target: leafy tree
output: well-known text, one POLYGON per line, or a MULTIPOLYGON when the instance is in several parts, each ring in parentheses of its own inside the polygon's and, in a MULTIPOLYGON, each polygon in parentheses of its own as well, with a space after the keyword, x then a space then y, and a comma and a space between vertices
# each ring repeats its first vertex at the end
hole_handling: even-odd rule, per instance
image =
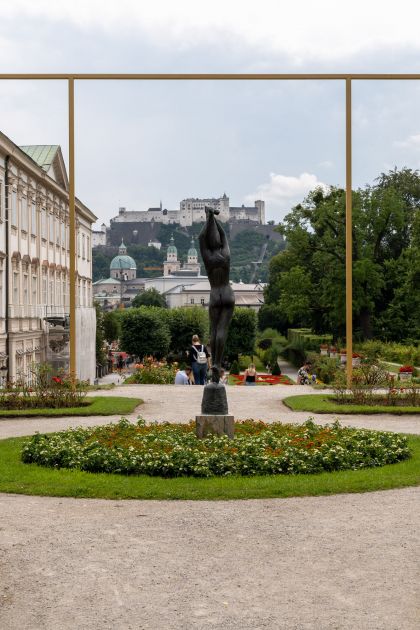
POLYGON ((207 341, 208 333, 208 327, 209 323, 207 310, 198 306, 193 307, 181 307, 168 310, 168 321, 171 337, 170 351, 176 354, 189 350, 192 342, 192 335, 197 334, 204 343, 207 341))
POLYGON ((139 308, 132 308, 124 312, 124 314, 121 318, 121 326, 120 345, 122 350, 141 358, 150 355, 160 358, 164 357, 168 353, 170 342, 170 333, 168 324, 161 308, 149 307, 143 306, 139 308))
POLYGON ((150 288, 139 294, 135 296, 132 302, 132 307, 149 306, 153 306, 157 307, 166 308, 167 306, 165 298, 161 293, 154 288, 150 288))
POLYGON ((111 258, 103 252, 103 250, 99 248, 92 248, 92 259, 93 283, 101 279, 108 278, 110 273, 110 266, 111 258))
POLYGON ((94 303, 96 314, 96 337, 95 341, 96 355, 96 362, 102 365, 106 362, 106 358, 104 350, 104 323, 103 321, 104 317, 103 312, 98 302, 94 303))
MULTIPOLYGON (((387 339, 416 338, 419 334, 418 299, 414 288, 418 279, 413 269, 418 268, 419 245, 416 232, 420 206, 420 174, 416 171, 396 169, 379 177, 375 184, 353 192, 353 311, 355 335, 366 339, 374 335, 387 339)), ((332 187, 328 192, 318 189, 313 191, 287 215, 279 229, 287 238, 287 250, 271 259, 269 283, 265 293, 266 305, 279 308, 292 326, 309 325, 317 332, 331 331, 337 337, 345 336, 345 190, 332 187)))
POLYGON ((103 317, 103 331, 105 340, 109 343, 118 340, 120 335, 121 329, 121 319, 115 311, 111 311, 106 313, 103 317))
POLYGON ((229 329, 225 350, 225 354, 230 360, 237 359, 240 354, 246 354, 250 355, 254 353, 257 329, 257 317, 256 313, 253 309, 243 308, 235 308, 232 320, 229 329))

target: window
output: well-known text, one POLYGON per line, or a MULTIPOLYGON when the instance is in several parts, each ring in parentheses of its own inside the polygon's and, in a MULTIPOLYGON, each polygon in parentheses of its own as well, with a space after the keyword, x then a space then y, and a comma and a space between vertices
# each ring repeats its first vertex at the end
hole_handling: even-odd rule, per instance
POLYGON ((11 218, 11 223, 13 226, 17 226, 17 194, 15 190, 12 191, 11 200, 11 215, 10 220, 11 218))
POLYGON ((23 231, 28 232, 28 201, 27 197, 21 197, 19 202, 20 210, 20 224, 21 228, 23 231))
POLYGON ((205 300, 206 299, 202 298, 201 298, 200 302, 201 300, 201 305, 204 305, 205 304, 205 300))
POLYGON ((64 249, 65 246, 66 232, 65 228, 65 224, 63 221, 61 224, 61 244, 64 249))
POLYGON ((60 245, 60 222, 58 217, 57 217, 54 222, 55 224, 56 245, 60 245))
POLYGON ((45 208, 42 208, 41 215, 41 235, 44 240, 47 240, 48 236, 47 231, 47 212, 45 208))
POLYGON ((32 305, 36 305, 37 303, 37 277, 38 276, 34 275, 32 277, 32 299, 31 301, 32 305))
POLYGON ((86 257, 89 262, 90 258, 90 239, 88 235, 86 238, 86 247, 87 251, 86 253, 86 257))
POLYGON ((49 234, 49 240, 52 244, 54 241, 54 216, 50 213, 48 213, 49 234))
POLYGON ((23 277, 23 303, 24 305, 28 304, 28 274, 24 274, 23 277))
POLYGON ((20 304, 19 303, 19 273, 15 271, 14 273, 13 271, 13 303, 16 305, 20 304))
POLYGON ((191 298, 190 300, 190 304, 194 305, 194 298, 191 298))
POLYGON ((82 257, 84 260, 86 256, 85 255, 85 236, 83 233, 82 238, 82 257))
POLYGON ((52 307, 55 303, 54 286, 54 280, 53 273, 50 272, 49 285, 49 302, 52 307))
POLYGON ((44 267, 42 271, 42 303, 47 306, 48 298, 48 292, 47 275, 47 271, 45 267, 44 267))
POLYGON ((37 232, 37 214, 35 201, 33 200, 31 204, 31 234, 36 236, 37 232))

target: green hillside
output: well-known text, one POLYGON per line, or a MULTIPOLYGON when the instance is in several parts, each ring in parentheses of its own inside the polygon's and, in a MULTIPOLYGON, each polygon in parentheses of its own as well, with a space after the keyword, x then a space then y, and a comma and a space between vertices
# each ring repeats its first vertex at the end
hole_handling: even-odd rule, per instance
MULTIPOLYGON (((268 263, 271 257, 276 254, 284 248, 284 241, 278 240, 278 235, 271 226, 263 226, 267 234, 258 233, 254 227, 244 229, 231 238, 229 227, 227 225, 231 252, 231 280, 236 281, 250 282, 255 268, 254 261, 258 261, 263 249, 266 250, 262 264, 258 268, 254 275, 254 280, 266 282, 268 278, 268 263)), ((178 252, 178 259, 184 262, 187 260, 187 252, 191 245, 191 238, 194 237, 199 260, 203 275, 205 271, 199 250, 198 235, 202 228, 203 224, 195 224, 187 228, 176 225, 161 225, 159 227, 159 239, 162 244, 162 249, 158 250, 152 247, 127 244, 128 254, 133 257, 137 265, 137 277, 153 277, 163 274, 159 269, 152 269, 162 267, 171 236, 173 236, 178 252)), ((112 258, 118 254, 118 247, 99 247, 93 250, 93 281, 109 277, 109 268, 112 258)))

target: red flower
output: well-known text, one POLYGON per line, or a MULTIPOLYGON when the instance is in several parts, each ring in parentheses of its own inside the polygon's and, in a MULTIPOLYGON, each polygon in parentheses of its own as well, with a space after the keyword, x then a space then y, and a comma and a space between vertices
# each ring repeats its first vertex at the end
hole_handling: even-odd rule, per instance
POLYGON ((59 384, 63 384, 61 383, 63 382, 61 378, 55 376, 53 378, 52 376, 52 380, 56 383, 59 384))

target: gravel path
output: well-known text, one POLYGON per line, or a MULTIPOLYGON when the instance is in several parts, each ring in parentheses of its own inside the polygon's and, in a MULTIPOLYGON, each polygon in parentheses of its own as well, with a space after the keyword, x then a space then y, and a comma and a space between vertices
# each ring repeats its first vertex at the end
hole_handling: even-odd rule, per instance
MULTIPOLYGON (((176 630, 253 629, 318 630, 418 630, 420 626, 420 535, 420 487, 371 493, 308 498, 209 502, 113 501, 20 496, 0 494, 0 630, 176 630)), ((142 415, 148 419, 186 421, 192 416, 191 409, 199 408, 201 388, 127 386, 103 394, 143 397, 142 415)), ((281 398, 303 390, 299 387, 229 388, 230 408, 237 418, 255 417, 301 421, 309 415, 292 413, 281 404, 281 398)), ((38 419, 0 420, 0 437, 27 435, 37 430, 50 431, 70 425, 103 423, 105 418, 38 419)), ((420 420, 415 417, 343 416, 344 424, 420 433, 420 420)), ((331 417, 323 415, 315 417, 325 423, 331 417)))
MULTIPOLYGON (((137 411, 129 417, 134 421, 139 414, 149 421, 189 422, 200 409, 203 388, 199 386, 190 387, 180 386, 131 385, 117 387, 112 390, 99 391, 101 396, 122 396, 142 398, 145 404, 138 407, 137 411)), ((228 387, 229 410, 237 419, 256 418, 272 421, 303 422, 311 415, 319 424, 331 422, 337 418, 337 414, 312 414, 308 412, 293 412, 282 403, 282 399, 291 395, 312 392, 312 389, 300 386, 269 386, 265 387, 228 387)), ((60 418, 0 419, 0 439, 15 436, 30 435, 36 431, 49 432, 79 425, 88 426, 117 421, 121 416, 94 416, 83 418, 64 417, 60 418)), ((397 416, 390 414, 368 416, 364 415, 344 415, 339 418, 343 425, 420 434, 420 416, 413 415, 397 416)))
POLYGON ((364 494, 310 498, 220 502, 174 502, 81 500, 0 495, 0 524, 2 529, 0 559, 0 628, 7 630, 221 629, 354 630, 418 630, 420 617, 419 564, 420 489, 412 489, 364 494))

